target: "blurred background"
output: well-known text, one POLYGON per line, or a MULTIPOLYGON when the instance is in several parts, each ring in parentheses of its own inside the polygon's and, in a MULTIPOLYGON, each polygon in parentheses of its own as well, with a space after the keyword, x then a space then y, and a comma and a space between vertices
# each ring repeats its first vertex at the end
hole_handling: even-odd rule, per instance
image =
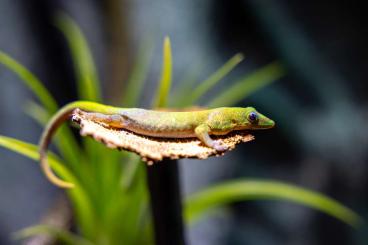
MULTIPOLYGON (((80 27, 89 42, 103 86, 103 95, 113 105, 128 78, 139 45, 146 40, 154 45, 153 57, 140 106, 149 107, 161 67, 161 44, 165 34, 171 37, 174 62, 174 87, 179 86, 184 76, 195 76, 199 81, 204 79, 236 53, 242 52, 246 59, 204 99, 211 100, 217 91, 225 90, 240 74, 247 74, 274 61, 280 61, 288 71, 285 76, 241 101, 238 106, 252 105, 276 121, 277 127, 272 130, 256 133, 256 141, 239 146, 236 150, 222 158, 214 158, 203 161, 185 160, 180 162, 183 193, 188 194, 208 185, 226 179, 245 177, 258 177, 286 181, 328 194, 368 219, 368 197, 367 164, 368 159, 367 102, 366 61, 368 54, 367 15, 362 1, 335 1, 215 0, 211 1, 129 0, 48 0, 32 0, 22 1, 0 0, 0 49, 19 61, 36 74, 56 98, 60 105, 76 99, 75 76, 65 37, 55 28, 54 15, 61 11, 72 17, 80 27)), ((226 215, 217 215, 203 221, 187 231, 189 244, 255 244, 259 245, 278 244, 368 244, 368 235, 324 214, 308 208, 284 202, 254 201, 233 204, 226 215)), ((29 160, 0 148, 0 244, 17 244, 9 237, 12 232, 38 222, 60 193, 45 180, 38 167, 29 160)), ((23 106, 32 99, 30 92, 19 82, 19 78, 1 65, 0 70, 0 134, 36 143, 42 129, 23 112, 23 106)))

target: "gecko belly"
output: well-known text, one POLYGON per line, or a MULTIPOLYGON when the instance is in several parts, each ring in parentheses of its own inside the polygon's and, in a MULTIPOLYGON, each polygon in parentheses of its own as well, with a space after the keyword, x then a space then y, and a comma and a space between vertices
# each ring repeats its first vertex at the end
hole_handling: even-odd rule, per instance
POLYGON ((154 137, 167 138, 189 138, 196 137, 196 135, 193 130, 177 130, 173 129, 169 130, 155 129, 150 128, 150 129, 139 127, 130 126, 128 127, 122 127, 125 129, 141 135, 154 137))

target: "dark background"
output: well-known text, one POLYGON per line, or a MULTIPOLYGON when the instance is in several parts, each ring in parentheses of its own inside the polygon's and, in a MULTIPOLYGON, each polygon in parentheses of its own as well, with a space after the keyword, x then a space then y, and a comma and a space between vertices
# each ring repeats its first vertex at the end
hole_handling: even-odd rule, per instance
MULTIPOLYGON (((203 162, 188 160, 181 163, 184 192, 189 193, 226 178, 259 177, 287 181, 328 194, 367 218, 367 152, 368 140, 367 123, 368 119, 367 102, 367 16, 363 1, 334 1, 216 0, 212 1, 126 0, 117 1, 77 0, 56 1, 34 0, 22 1, 0 0, 0 49, 9 54, 34 72, 46 85, 61 105, 76 98, 74 73, 68 48, 62 35, 53 25, 53 18, 58 11, 66 12, 79 24, 91 47, 104 88, 104 95, 113 103, 128 76, 139 42, 150 37, 156 42, 154 60, 160 60, 160 44, 165 34, 171 37, 174 59, 174 87, 187 72, 200 66, 200 78, 205 78, 235 53, 242 52, 247 58, 218 89, 225 89, 237 75, 252 71, 275 60, 281 61, 289 71, 285 77, 245 99, 238 106, 253 105, 278 123, 274 130, 256 133, 256 143, 242 145, 235 152, 220 159, 212 159, 203 162)), ((229 215, 209 218, 189 231, 190 244, 367 244, 368 236, 363 230, 354 230, 339 221, 310 209, 282 202, 254 202, 233 204, 229 215)), ((21 228, 36 223, 57 195, 57 191, 46 182, 34 163, 0 148, 0 244, 11 244, 9 234, 21 228)), ((4 67, 0 67, 0 134, 36 143, 41 129, 23 113, 22 106, 32 98, 16 76, 4 67)), ((141 106, 148 106, 160 69, 160 62, 153 62, 141 106)))

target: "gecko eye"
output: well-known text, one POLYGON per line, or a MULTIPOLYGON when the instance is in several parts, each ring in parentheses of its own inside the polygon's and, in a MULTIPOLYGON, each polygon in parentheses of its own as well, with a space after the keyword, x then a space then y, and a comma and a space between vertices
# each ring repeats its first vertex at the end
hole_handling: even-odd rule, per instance
POLYGON ((248 117, 249 121, 253 123, 254 121, 255 123, 258 119, 258 116, 256 112, 250 112, 248 115, 248 117))

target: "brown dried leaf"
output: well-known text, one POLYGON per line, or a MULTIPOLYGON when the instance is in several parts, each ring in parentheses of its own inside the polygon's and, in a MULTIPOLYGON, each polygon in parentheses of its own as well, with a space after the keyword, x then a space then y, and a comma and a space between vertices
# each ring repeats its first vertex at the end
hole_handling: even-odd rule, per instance
MULTIPOLYGON (((76 110, 72 116, 72 121, 76 122, 80 127, 80 134, 83 136, 91 136, 96 140, 103 143, 108 147, 126 150, 139 154, 143 160, 150 164, 156 161, 160 161, 164 158, 176 159, 183 158, 190 158, 205 159, 211 156, 219 156, 224 154, 226 152, 220 152, 206 146, 197 138, 167 138, 151 137, 140 135, 124 129, 109 128, 104 125, 98 123, 87 119, 85 116, 87 112, 76 110)), ((228 147, 228 151, 233 150, 238 143, 251 141, 255 137, 244 131, 236 131, 226 135, 218 136, 211 136, 214 140, 218 140, 228 147)))

